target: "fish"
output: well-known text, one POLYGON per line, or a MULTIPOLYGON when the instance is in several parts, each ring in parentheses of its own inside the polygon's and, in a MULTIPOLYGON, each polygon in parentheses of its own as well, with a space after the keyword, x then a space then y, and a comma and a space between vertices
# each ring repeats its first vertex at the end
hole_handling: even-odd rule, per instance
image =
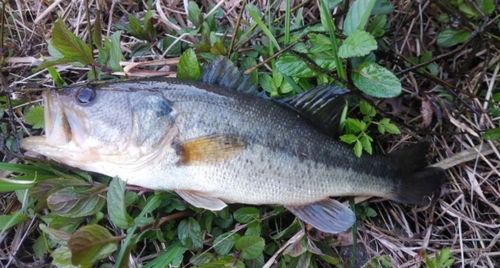
POLYGON ((353 211, 332 197, 347 196, 376 196, 404 203, 425 206, 434 204, 439 197, 446 175, 443 169, 428 166, 426 158, 429 143, 418 143, 388 154, 356 156, 348 145, 335 139, 340 120, 340 115, 352 93, 335 85, 319 86, 294 96, 275 100, 260 92, 250 77, 242 74, 228 59, 216 57, 204 68, 200 82, 171 78, 153 78, 91 83, 66 87, 61 90, 46 90, 42 94, 45 111, 45 135, 27 137, 21 140, 21 148, 35 152, 61 163, 84 170, 120 178, 129 184, 157 190, 173 191, 193 206, 214 211, 221 210, 230 203, 282 205, 304 222, 323 232, 332 233, 344 232, 357 220, 353 211))

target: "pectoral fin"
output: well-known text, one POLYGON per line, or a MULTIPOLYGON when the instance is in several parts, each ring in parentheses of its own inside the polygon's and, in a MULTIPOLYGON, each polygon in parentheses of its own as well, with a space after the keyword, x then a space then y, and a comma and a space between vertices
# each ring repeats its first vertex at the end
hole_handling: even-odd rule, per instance
POLYGON ((174 145, 175 151, 181 157, 177 164, 180 165, 189 165, 205 163, 218 163, 235 156, 240 151, 244 148, 245 144, 242 138, 235 135, 217 134, 188 140, 175 144, 174 145))
POLYGON ((228 205, 219 199, 215 197, 209 195, 209 194, 197 191, 181 190, 174 191, 185 200, 193 206, 209 210, 216 211, 221 210, 228 205))
POLYGON ((288 210, 305 222, 311 225, 317 229, 327 233, 337 233, 345 231, 352 226, 356 219, 355 215, 350 209, 334 199, 329 198, 312 204, 300 206, 285 206, 288 210))

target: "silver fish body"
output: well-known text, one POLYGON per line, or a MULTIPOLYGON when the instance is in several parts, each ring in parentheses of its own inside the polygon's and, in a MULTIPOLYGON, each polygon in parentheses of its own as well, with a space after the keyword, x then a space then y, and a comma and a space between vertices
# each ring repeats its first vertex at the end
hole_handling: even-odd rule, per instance
POLYGON ((437 196, 445 173, 438 168, 425 168, 426 145, 416 145, 393 154, 356 157, 350 148, 318 128, 306 115, 286 106, 291 106, 227 88, 221 85, 172 79, 145 79, 70 87, 60 91, 45 91, 43 95, 46 111, 46 136, 22 139, 22 147, 37 152, 55 160, 81 169, 119 177, 128 183, 153 189, 175 191, 193 205, 214 210, 222 209, 227 203, 272 204, 284 205, 303 220, 324 231, 335 232, 347 229, 355 219, 351 212, 329 196, 364 195, 377 196, 424 206, 437 196))

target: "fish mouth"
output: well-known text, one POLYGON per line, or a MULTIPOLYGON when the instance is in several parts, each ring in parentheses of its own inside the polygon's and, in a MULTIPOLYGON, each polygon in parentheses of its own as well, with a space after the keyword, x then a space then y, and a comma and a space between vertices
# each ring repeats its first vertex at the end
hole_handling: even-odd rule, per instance
POLYGON ((67 146, 74 139, 74 131, 72 131, 72 125, 68 119, 67 114, 65 110, 67 109, 63 104, 57 91, 49 90, 51 91, 44 91, 42 95, 45 111, 44 109, 45 131, 45 136, 34 136, 25 138, 21 140, 21 147, 26 150, 34 151, 51 157, 60 155, 60 153, 53 151, 58 148, 67 146), (46 152, 52 152, 49 154, 46 152))

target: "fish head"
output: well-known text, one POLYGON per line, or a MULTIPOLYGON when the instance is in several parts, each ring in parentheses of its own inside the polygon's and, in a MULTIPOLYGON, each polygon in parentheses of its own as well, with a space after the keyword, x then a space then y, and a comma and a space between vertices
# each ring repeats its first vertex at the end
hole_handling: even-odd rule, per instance
POLYGON ((59 162, 85 170, 97 172, 112 176, 117 175, 119 169, 139 169, 143 165, 161 154, 178 134, 176 122, 179 118, 175 105, 165 98, 160 92, 126 88, 121 89, 113 88, 101 88, 97 89, 90 85, 73 88, 67 88, 61 91, 44 91, 42 95, 45 108, 45 136, 35 136, 26 138, 21 141, 22 148, 39 153, 59 162))

